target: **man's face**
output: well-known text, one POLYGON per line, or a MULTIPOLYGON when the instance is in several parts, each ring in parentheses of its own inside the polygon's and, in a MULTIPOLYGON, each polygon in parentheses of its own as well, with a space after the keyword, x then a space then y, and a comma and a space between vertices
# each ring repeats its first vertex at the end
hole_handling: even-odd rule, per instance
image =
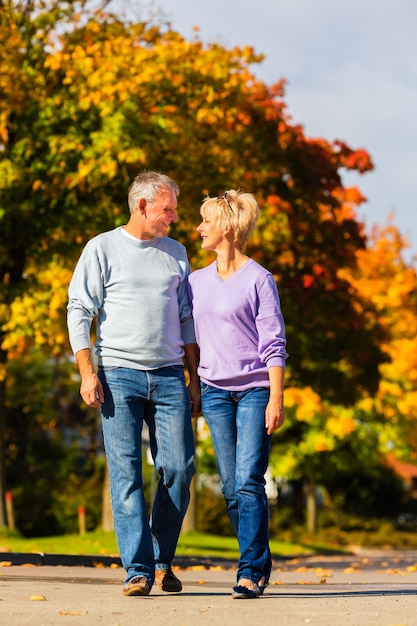
POLYGON ((178 216, 176 211, 177 205, 177 199, 173 189, 167 188, 158 193, 153 203, 147 201, 144 212, 146 233, 149 238, 160 237, 166 237, 171 223, 178 221, 178 216))

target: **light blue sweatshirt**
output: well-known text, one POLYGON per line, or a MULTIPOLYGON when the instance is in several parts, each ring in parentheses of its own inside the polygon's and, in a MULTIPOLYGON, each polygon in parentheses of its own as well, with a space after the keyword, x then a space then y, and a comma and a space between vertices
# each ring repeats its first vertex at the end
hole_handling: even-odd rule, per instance
POLYGON ((190 299, 192 305, 197 342, 200 349, 200 362, 198 373, 202 381, 215 387, 230 391, 240 391, 255 387, 269 387, 268 367, 277 366, 284 367, 287 356, 284 320, 281 311, 278 291, 272 274, 253 260, 249 260, 225 282, 218 274, 216 261, 203 269, 194 271, 188 278, 190 299))
POLYGON ((97 236, 87 243, 76 266, 69 288, 68 317, 68 326, 70 342, 74 354, 80 350, 91 347, 91 324, 96 317, 96 333, 95 348, 99 365, 127 367, 143 370, 151 370, 167 366, 183 364, 184 344, 195 343, 194 326, 187 291, 187 278, 190 270, 185 247, 171 238, 156 238, 152 240, 140 240, 129 235, 120 227, 97 236))

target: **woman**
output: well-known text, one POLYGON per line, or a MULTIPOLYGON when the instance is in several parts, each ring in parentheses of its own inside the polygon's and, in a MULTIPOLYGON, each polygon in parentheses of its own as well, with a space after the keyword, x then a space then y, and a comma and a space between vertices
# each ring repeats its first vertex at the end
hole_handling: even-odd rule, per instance
POLYGON ((246 255, 244 250, 259 218, 258 204, 252 194, 231 190, 217 197, 204 199, 201 209, 202 223, 196 228, 202 239, 202 249, 216 252, 217 260, 205 268, 193 272, 189 277, 189 288, 200 355, 199 375, 201 382, 203 412, 210 429, 229 514, 239 543, 240 553, 237 581, 232 594, 233 598, 258 598, 268 584, 271 568, 268 528, 268 508, 264 475, 267 469, 272 433, 282 425, 284 420, 284 397, 283 386, 285 362, 287 355, 284 323, 276 284, 271 273, 246 255))

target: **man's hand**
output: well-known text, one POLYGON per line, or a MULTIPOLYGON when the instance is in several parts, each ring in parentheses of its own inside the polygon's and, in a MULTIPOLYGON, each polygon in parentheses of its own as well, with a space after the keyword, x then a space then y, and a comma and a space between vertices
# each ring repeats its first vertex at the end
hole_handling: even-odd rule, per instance
POLYGON ((103 388, 101 382, 98 377, 94 372, 92 375, 84 376, 82 379, 80 390, 80 393, 85 403, 89 406, 97 408, 101 406, 104 401, 104 395, 103 388))
POLYGON ((97 408, 104 402, 104 394, 102 385, 94 369, 91 358, 91 354, 89 349, 82 349, 75 354, 81 377, 81 382, 80 393, 85 403, 89 406, 97 408))
POLYGON ((201 393, 199 379, 197 379, 191 382, 190 382, 187 388, 189 394, 191 406, 192 417, 198 417, 201 413, 201 393))
POLYGON ((200 380, 197 371, 199 360, 199 349, 196 343, 184 344, 185 358, 188 370, 190 383, 187 387, 190 399, 191 406, 192 418, 201 415, 201 399, 200 380))

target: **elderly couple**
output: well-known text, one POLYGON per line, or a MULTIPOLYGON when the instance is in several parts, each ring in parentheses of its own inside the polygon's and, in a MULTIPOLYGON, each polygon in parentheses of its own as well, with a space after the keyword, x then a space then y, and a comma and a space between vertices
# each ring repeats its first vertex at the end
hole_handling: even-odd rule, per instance
POLYGON ((181 592, 182 584, 171 568, 189 497, 190 483, 195 472, 192 416, 204 415, 210 429, 230 519, 239 542, 240 556, 236 584, 231 592, 234 599, 259 598, 268 584, 271 568, 268 529, 268 505, 264 487, 272 433, 284 423, 283 383, 286 352, 285 330, 274 276, 245 254, 245 247, 260 215, 254 195, 233 190, 203 200, 199 227, 202 249, 216 252, 216 262, 191 273, 185 248, 167 235, 170 224, 177 221, 178 186, 169 176, 147 170, 136 177, 128 190, 129 219, 127 224, 94 237, 86 245, 77 264, 69 287, 68 324, 70 341, 80 371, 82 399, 91 407, 100 408, 106 455, 109 470, 115 531, 126 576, 123 591, 126 596, 148 596, 154 583, 165 592, 181 592), (160 478, 149 519, 143 490, 142 467, 142 422, 149 427, 151 453, 160 478), (97 372, 89 349, 92 319, 96 318, 95 352, 98 364, 97 372), (188 390, 184 375, 184 358, 189 372, 188 390))

